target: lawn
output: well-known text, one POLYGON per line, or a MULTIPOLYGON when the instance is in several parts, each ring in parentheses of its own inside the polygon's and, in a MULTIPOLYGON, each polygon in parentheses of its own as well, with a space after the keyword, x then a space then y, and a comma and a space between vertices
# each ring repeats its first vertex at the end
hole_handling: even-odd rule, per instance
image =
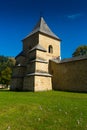
POLYGON ((34 92, 16 92, 4 91, 0 91, 0 130, 87 130, 87 94, 81 93, 63 92, 58 91, 40 92, 32 93, 34 92))

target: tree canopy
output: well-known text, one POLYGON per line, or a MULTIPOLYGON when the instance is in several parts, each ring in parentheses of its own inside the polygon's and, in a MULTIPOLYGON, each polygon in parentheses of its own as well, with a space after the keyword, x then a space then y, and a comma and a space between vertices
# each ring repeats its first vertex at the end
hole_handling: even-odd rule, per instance
POLYGON ((74 57, 78 56, 87 55, 87 45, 83 45, 85 46, 79 46, 72 55, 74 57))
POLYGON ((12 73, 13 67, 15 63, 15 59, 13 58, 6 57, 4 56, 0 56, 0 84, 2 84, 8 86, 10 83, 12 73))

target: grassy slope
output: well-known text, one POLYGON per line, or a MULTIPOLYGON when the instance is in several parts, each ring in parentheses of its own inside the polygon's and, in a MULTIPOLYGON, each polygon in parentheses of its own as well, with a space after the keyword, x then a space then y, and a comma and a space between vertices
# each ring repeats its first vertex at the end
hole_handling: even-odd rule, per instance
POLYGON ((31 93, 33 92, 16 92, 4 91, 0 91, 0 130, 87 130, 87 94, 62 92, 55 91, 43 92, 31 93))

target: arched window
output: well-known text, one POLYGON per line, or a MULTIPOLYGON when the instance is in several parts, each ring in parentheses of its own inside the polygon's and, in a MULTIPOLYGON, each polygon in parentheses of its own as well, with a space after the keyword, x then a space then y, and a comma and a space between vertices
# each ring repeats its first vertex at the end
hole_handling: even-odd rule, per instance
POLYGON ((49 45, 48 50, 49 53, 53 53, 53 49, 52 45, 49 45))

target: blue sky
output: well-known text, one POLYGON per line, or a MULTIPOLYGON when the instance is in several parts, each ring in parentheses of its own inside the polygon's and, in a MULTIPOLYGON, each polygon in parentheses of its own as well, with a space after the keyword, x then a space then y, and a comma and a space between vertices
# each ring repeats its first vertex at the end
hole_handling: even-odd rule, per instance
POLYGON ((28 34, 30 33, 35 25, 38 21, 41 15, 43 16, 46 22, 51 29, 56 35, 62 39, 61 46, 61 54, 62 58, 67 58, 72 57, 72 54, 78 46, 83 45, 87 45, 87 0, 0 0, 0 55, 9 56, 16 56, 22 49, 22 44, 21 40, 28 34))

